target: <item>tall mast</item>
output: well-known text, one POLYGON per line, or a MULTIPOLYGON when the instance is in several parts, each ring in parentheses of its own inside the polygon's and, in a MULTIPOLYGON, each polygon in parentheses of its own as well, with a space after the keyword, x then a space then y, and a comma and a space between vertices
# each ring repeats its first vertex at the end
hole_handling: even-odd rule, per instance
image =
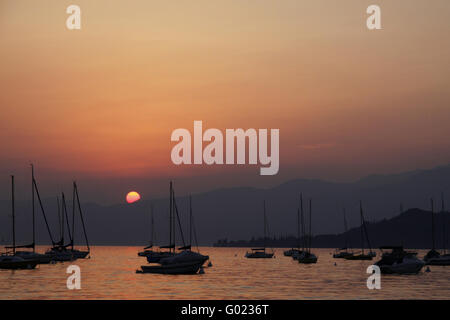
POLYGON ((32 192, 32 235, 33 241, 32 243, 33 247, 33 252, 35 252, 35 210, 35 200, 34 195, 35 197, 34 178, 34 168, 33 164, 31 164, 32 178, 31 184, 32 192))
POLYGON ((347 251, 348 245, 348 238, 347 229, 346 212, 344 207, 343 210, 344 224, 345 240, 345 247, 347 251))
POLYGON ((264 251, 266 247, 266 215, 265 200, 263 200, 263 207, 264 223, 264 251))
POLYGON ((192 198, 190 194, 189 199, 189 213, 190 211, 189 218, 189 245, 192 246, 192 198))
POLYGON ((312 244, 312 200, 310 197, 309 202, 309 240, 308 253, 310 253, 312 244))
POLYGON ((71 244, 72 252, 74 248, 75 226, 75 185, 73 186, 72 207, 72 239, 71 244))
POLYGON ((11 195, 12 207, 12 227, 13 245, 13 253, 15 256, 16 251, 15 236, 15 206, 14 187, 14 175, 11 175, 11 185, 12 191, 11 195))
POLYGON ((362 201, 360 201, 360 214, 361 224, 360 228, 361 230, 361 244, 362 254, 364 254, 364 234, 363 230, 364 224, 363 214, 362 207, 362 201))
POLYGON ((48 223, 43 206, 38 189, 37 184, 35 179, 34 178, 33 183, 34 187, 38 200, 40 206, 44 219, 49 236, 53 246, 55 245, 55 241, 54 240, 48 223))
POLYGON ((172 213, 172 181, 170 181, 169 196, 169 251, 172 251, 172 213))
POLYGON ((151 232, 150 245, 153 246, 154 234, 154 225, 153 204, 151 204, 151 232))
POLYGON ((303 201, 302 194, 300 194, 300 203, 301 219, 302 237, 302 250, 305 251, 306 244, 305 241, 305 228, 304 223, 303 206, 303 201))
POLYGON ((430 200, 431 204, 431 210, 432 226, 432 248, 434 251, 435 247, 435 236, 434 215, 434 205, 432 197, 430 200))
POLYGON ((62 202, 61 215, 61 243, 63 247, 64 245, 64 234, 65 228, 64 224, 65 220, 64 219, 64 215, 67 214, 66 211, 65 196, 63 192, 62 191, 61 198, 62 196, 61 204, 62 202))
POLYGON ((443 224, 442 222, 443 230, 443 247, 444 255, 446 252, 446 226, 445 228, 446 221, 444 211, 444 196, 442 191, 441 194, 441 206, 442 204, 441 211, 442 216, 443 224))
MULTIPOLYGON (((63 192, 62 194, 63 208, 66 220, 67 230, 68 230, 68 234, 70 241, 70 245, 72 242, 72 237, 70 229, 69 220, 65 198, 65 196, 63 192)), ((63 229, 63 235, 64 233, 64 227, 63 229)))
POLYGON ((60 236, 62 239, 62 232, 61 215, 61 208, 59 198, 59 196, 56 197, 57 203, 57 208, 58 218, 59 228, 60 236))
POLYGON ((90 248, 88 239, 83 215, 80 202, 77 185, 75 181, 73 183, 75 192, 77 199, 77 203, 79 211, 82 224, 83 231, 85 238, 86 244, 88 251, 89 252, 90 252, 90 248))
MULTIPOLYGON (((300 249, 300 240, 301 242, 300 237, 300 205, 297 210, 297 248, 300 249)), ((301 195, 300 193, 300 197, 301 199, 301 195)))

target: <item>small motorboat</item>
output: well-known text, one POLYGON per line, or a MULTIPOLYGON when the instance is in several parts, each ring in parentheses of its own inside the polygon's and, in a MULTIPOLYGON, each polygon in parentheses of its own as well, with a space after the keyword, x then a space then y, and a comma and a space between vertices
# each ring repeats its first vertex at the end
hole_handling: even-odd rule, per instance
POLYGON ((246 252, 245 257, 248 258, 273 258, 274 254, 273 252, 271 253, 265 251, 265 248, 252 248, 250 252, 246 252))
POLYGON ((402 246, 386 246, 384 247, 380 247, 380 250, 387 249, 393 250, 390 252, 384 252, 381 259, 374 264, 381 268, 380 269, 381 273, 386 274, 417 274, 422 269, 425 264, 425 262, 421 260, 416 257, 417 253, 405 251, 402 246))
POLYGON ((12 270, 21 269, 34 269, 39 262, 38 260, 32 260, 24 259, 18 256, 12 255, 1 255, 0 258, 0 269, 14 269, 12 270))

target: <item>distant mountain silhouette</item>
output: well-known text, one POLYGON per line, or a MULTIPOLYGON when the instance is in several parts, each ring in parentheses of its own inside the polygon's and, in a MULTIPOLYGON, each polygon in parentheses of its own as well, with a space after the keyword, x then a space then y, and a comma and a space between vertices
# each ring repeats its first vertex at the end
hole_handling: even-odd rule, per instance
MULTIPOLYGON (((262 201, 266 200, 268 222, 270 234, 278 237, 296 234, 297 219, 296 214, 301 191, 305 200, 312 198, 313 209, 312 234, 336 234, 343 231, 343 221, 342 210, 345 206, 350 228, 359 226, 359 200, 363 201, 364 213, 367 221, 378 221, 396 216, 400 213, 400 204, 405 208, 419 208, 430 210, 430 197, 434 197, 436 205, 436 212, 440 211, 440 195, 442 191, 450 204, 450 165, 428 169, 390 175, 372 175, 351 183, 341 183, 307 179, 295 179, 269 189, 245 187, 216 189, 211 191, 192 195, 194 216, 199 242, 203 244, 210 244, 222 238, 249 240, 252 236, 259 237, 263 235, 262 201)), ((156 236, 158 244, 166 244, 168 237, 168 198, 161 198, 134 203, 103 206, 92 203, 82 203, 89 238, 93 244, 129 245, 144 244, 149 238, 149 214, 150 202, 154 203, 156 236)), ((28 242, 31 238, 31 206, 29 201, 16 201, 17 242, 28 242)), ((0 201, 0 239, 10 240, 11 234, 10 201, 0 201)), ((54 235, 58 228, 55 198, 43 200, 54 235)), ((176 197, 182 226, 187 230, 188 220, 188 196, 176 197)), ((37 238, 39 243, 49 243, 49 239, 42 216, 37 205, 37 238)), ((76 241, 82 239, 80 221, 76 221, 76 241)), ((16 197, 20 199, 28 198, 27 194, 16 197)), ((427 223, 422 231, 426 234, 427 223)), ((178 181, 174 181, 175 192, 178 181)), ((384 237, 389 237, 391 233, 385 233, 384 237)), ((177 233, 177 241, 181 240, 177 233)), ((320 245, 319 237, 316 244, 320 245)), ((399 232, 392 230, 395 235, 399 232)))
MULTIPOLYGON (((432 234, 431 211, 426 211, 415 208, 410 209, 391 219, 387 219, 374 223, 367 223, 367 231, 372 249, 388 245, 401 245, 407 248, 431 248, 432 244, 432 234)), ((313 247, 332 248, 344 247, 347 242, 349 248, 361 248, 361 227, 356 227, 344 233, 338 234, 320 235, 314 236, 312 241, 313 247)), ((435 238, 436 248, 448 248, 448 243, 450 228, 450 212, 435 213, 435 238), (443 228, 444 221, 446 225, 446 233, 444 233, 443 228)), ((214 246, 221 247, 259 247, 263 245, 263 238, 253 239, 247 240, 229 241, 226 239, 222 239, 215 243, 214 246)), ((290 236, 266 239, 266 245, 270 247, 297 247, 299 240, 295 237, 290 236)), ((368 248, 366 240, 363 247, 368 248)))

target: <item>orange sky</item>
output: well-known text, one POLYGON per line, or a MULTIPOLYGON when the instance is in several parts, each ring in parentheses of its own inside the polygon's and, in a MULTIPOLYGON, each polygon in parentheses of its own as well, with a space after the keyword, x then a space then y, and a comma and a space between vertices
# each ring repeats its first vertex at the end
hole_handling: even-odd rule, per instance
POLYGON ((311 177, 348 180, 370 173, 386 173, 450 163, 450 82, 449 1, 367 1, 359 0, 337 1, 263 0, 131 1, 98 0, 94 1, 42 1, 0 0, 0 128, 0 173, 5 177, 15 170, 27 170, 30 161, 50 172, 94 178, 158 178, 214 175, 214 181, 204 185, 220 187, 220 182, 252 185, 267 181, 278 182, 293 177, 311 177), (280 128, 280 174, 276 177, 258 177, 259 166, 250 168, 244 182, 240 169, 218 167, 203 169, 173 166, 170 161, 170 133, 177 128, 192 128, 193 120, 202 120, 205 128, 280 128), (368 31, 365 23, 367 6, 374 3, 381 5, 383 30, 368 31), (78 4, 82 11, 82 30, 67 31, 65 8, 71 4, 78 4))

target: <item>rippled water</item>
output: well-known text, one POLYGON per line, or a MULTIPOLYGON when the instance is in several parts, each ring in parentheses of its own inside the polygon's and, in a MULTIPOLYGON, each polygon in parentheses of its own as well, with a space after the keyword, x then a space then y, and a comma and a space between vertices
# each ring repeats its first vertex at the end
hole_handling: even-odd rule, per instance
MULTIPOLYGON (((91 249, 92 259, 38 266, 36 270, 0 270, 0 299, 450 299, 450 267, 430 266, 431 272, 427 273, 423 271, 417 275, 383 275, 381 281, 381 290, 368 290, 366 284, 367 277, 366 270, 371 261, 349 261, 332 258, 331 249, 313 249, 319 259, 316 265, 302 265, 288 257, 283 256, 284 249, 275 249, 275 259, 244 259, 246 248, 200 248, 201 252, 210 256, 213 266, 205 269, 205 274, 172 276, 168 275, 140 274, 134 273, 139 266, 146 263, 145 258, 137 257, 138 247, 108 247, 96 246, 91 249), (81 267, 81 290, 68 290, 66 286, 67 274, 66 269, 71 263, 81 267)), ((423 257, 425 251, 419 251, 419 257, 423 257)))

